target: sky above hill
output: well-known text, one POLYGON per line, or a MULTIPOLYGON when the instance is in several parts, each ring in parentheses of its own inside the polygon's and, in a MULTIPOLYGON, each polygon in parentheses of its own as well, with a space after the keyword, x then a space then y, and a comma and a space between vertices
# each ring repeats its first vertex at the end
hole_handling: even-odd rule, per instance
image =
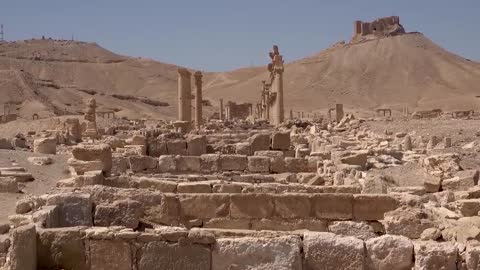
POLYGON ((13 40, 46 37, 87 41, 95 42, 108 49, 124 55, 143 57, 207 71, 224 71, 242 67, 264 65, 269 61, 268 52, 273 44, 278 44, 285 59, 289 61, 312 55, 341 40, 348 40, 352 37, 354 20, 370 21, 376 18, 394 15, 400 16, 401 22, 407 31, 420 31, 441 46, 464 57, 474 60, 480 60, 480 36, 478 19, 480 0, 395 0, 276 0, 203 0, 173 1, 151 0, 84 0, 80 1, 64 0, 11 0, 2 2, 0 6, 0 23, 4 24, 6 40, 13 40))

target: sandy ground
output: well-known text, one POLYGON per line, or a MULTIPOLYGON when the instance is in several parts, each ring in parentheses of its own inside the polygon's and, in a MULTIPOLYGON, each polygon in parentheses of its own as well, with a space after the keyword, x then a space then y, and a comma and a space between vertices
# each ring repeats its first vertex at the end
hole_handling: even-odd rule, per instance
POLYGON ((16 194, 0 193, 0 222, 6 221, 9 215, 14 214, 15 210, 15 201, 29 194, 36 195, 41 195, 49 192, 55 185, 58 180, 68 178, 69 174, 67 170, 67 163, 68 155, 40 155, 25 151, 0 150, 0 167, 22 166, 23 167, 34 176, 35 180, 27 183, 20 183, 20 188, 23 194, 16 194), (27 158, 33 156, 50 156, 53 160, 53 164, 44 166, 37 166, 33 165, 27 161, 27 158))

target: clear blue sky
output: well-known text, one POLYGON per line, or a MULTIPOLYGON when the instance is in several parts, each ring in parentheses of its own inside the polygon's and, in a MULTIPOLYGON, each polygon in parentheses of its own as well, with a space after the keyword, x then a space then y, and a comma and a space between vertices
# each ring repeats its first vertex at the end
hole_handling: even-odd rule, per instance
POLYGON ((4 23, 7 40, 17 40, 43 36, 70 39, 73 33, 77 40, 97 42, 102 46, 120 54, 145 57, 207 71, 223 71, 251 65, 262 65, 268 62, 268 52, 272 44, 278 44, 286 61, 293 60, 313 54, 340 40, 348 40, 352 34, 354 20, 371 20, 378 17, 398 15, 407 31, 420 31, 443 47, 472 60, 480 60, 480 0, 343 0, 192 0, 186 1, 172 0, 6 0, 0 2, 0 23, 4 23))

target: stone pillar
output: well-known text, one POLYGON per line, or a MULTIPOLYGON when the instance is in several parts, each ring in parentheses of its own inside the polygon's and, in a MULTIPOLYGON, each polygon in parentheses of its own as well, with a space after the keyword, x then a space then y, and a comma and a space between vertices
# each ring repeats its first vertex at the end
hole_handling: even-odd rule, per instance
POLYGON ((191 122, 191 72, 184 68, 179 68, 178 71, 178 120, 191 122))
POLYGON ((96 104, 96 100, 92 98, 88 102, 86 115, 85 113, 85 120, 87 120, 87 125, 86 130, 84 134, 84 136, 94 139, 98 138, 98 133, 96 123, 96 109, 97 105, 96 104))
POLYGON ((404 140, 404 145, 405 151, 411 151, 412 149, 412 141, 410 136, 408 135, 407 135, 404 140))
MULTIPOLYGON (((273 94, 273 98, 271 106, 272 109, 271 114, 271 124, 276 125, 281 124, 284 120, 284 111, 283 88, 283 71, 284 73, 283 59, 281 55, 275 55, 273 59, 273 79, 271 87, 271 93, 273 94)), ((275 52, 275 46, 274 49, 275 52)))
POLYGON ((343 118, 344 117, 343 104, 336 104, 336 110, 335 108, 336 114, 336 120, 338 124, 343 118))
POLYGON ((222 120, 223 122, 224 118, 224 110, 223 99, 220 99, 220 111, 219 116, 221 121, 222 120))
POLYGON ((197 129, 201 129, 200 128, 203 123, 202 106, 202 80, 203 74, 199 71, 198 71, 194 73, 196 91, 195 98, 195 125, 197 129))
POLYGON ((450 148, 452 145, 452 141, 451 137, 445 137, 444 140, 444 147, 446 148, 450 148))
POLYGON ((293 115, 293 111, 291 108, 290 113, 290 119, 292 120, 294 118, 293 115))
POLYGON ((249 113, 250 117, 252 117, 253 119, 254 115, 253 108, 253 104, 249 104, 249 113))
POLYGON ((304 117, 304 112, 302 110, 301 115, 302 120, 304 117))

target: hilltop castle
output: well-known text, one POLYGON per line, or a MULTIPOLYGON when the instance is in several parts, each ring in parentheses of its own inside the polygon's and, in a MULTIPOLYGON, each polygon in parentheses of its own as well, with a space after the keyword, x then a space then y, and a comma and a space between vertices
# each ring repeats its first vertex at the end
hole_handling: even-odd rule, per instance
POLYGON ((405 30, 401 24, 399 16, 391 16, 378 19, 372 22, 354 21, 354 34, 352 38, 353 43, 360 42, 366 40, 378 38, 398 35, 405 34, 405 30))

